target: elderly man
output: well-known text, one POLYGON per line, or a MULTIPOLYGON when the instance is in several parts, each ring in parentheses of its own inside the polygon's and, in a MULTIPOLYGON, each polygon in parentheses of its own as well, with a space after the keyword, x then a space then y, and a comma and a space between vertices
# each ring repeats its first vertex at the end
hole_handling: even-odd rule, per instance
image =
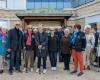
POLYGON ((47 51, 46 53, 47 49, 48 39, 47 35, 43 30, 43 25, 41 24, 39 24, 39 32, 37 32, 36 37, 36 45, 38 49, 37 50, 37 54, 38 60, 36 73, 37 71, 38 73, 41 66, 41 58, 43 61, 43 73, 46 73, 46 61, 47 53, 46 55, 47 51))
POLYGON ((15 66, 15 70, 18 72, 21 72, 20 68, 21 64, 21 50, 23 47, 23 35, 19 28, 21 27, 21 26, 20 22, 16 22, 15 24, 15 28, 11 29, 8 33, 8 50, 10 53, 10 61, 9 72, 11 76, 12 74, 15 66))

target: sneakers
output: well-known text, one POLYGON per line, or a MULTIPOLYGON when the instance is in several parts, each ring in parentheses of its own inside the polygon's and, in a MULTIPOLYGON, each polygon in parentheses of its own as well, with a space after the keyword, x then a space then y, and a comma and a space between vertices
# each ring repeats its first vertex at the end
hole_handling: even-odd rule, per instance
POLYGON ((53 70, 56 71, 58 69, 55 67, 53 67, 53 70))
MULTIPOLYGON (((23 71, 24 72, 28 73, 28 69, 26 68, 24 68, 23 71)), ((30 68, 30 71, 33 72, 33 68, 30 68)))
MULTIPOLYGON (((48 71, 46 69, 43 69, 43 74, 44 74, 48 71)), ((36 71, 36 73, 39 73, 39 67, 36 71)))
POLYGON ((31 68, 31 72, 33 72, 33 68, 31 68))
POLYGON ((52 72, 53 71, 56 71, 58 69, 55 67, 51 67, 52 72))
POLYGON ((77 73, 77 71, 72 71, 71 74, 77 73))
MULTIPOLYGON (((77 77, 78 76, 79 77, 83 75, 85 73, 82 72, 78 73, 77 77)), ((72 71, 71 74, 77 73, 77 71, 72 71)))
POLYGON ((79 77, 83 75, 85 73, 81 72, 77 75, 79 77))
POLYGON ((26 72, 26 68, 25 69, 24 67, 23 72, 26 72))
POLYGON ((54 67, 51 67, 52 72, 54 69, 54 67))
POLYGON ((37 74, 39 71, 39 67, 36 71, 37 74))
POLYGON ((43 69, 43 74, 45 74, 47 70, 45 69, 43 69))

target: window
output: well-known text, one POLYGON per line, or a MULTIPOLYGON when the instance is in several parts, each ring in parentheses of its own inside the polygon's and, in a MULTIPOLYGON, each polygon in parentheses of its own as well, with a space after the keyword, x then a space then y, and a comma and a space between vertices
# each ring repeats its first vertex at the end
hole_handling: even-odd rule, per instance
POLYGON ((72 7, 74 7, 74 8, 79 6, 79 0, 72 0, 72 7))
POLYGON ((43 8, 54 9, 60 9, 67 8, 71 7, 71 0, 27 0, 27 9, 37 8, 35 9, 39 8, 43 8))
POLYGON ((74 7, 75 8, 85 4, 96 0, 72 0, 72 7, 74 7))
POLYGON ((95 0, 86 0, 86 4, 87 3, 94 1, 95 0))
POLYGON ((6 8, 7 4, 6 6, 6 0, 0 0, 0 8, 6 8))
POLYGON ((64 8, 71 8, 71 0, 70 1, 68 0, 64 0, 64 8))
POLYGON ((37 9, 38 8, 42 8, 42 4, 41 0, 35 0, 35 8, 37 9))
POLYGON ((86 3, 86 0, 79 0, 79 5, 82 5, 86 3))
POLYGON ((27 6, 27 9, 33 9, 35 6, 34 2, 28 2, 26 6, 27 6))
POLYGON ((57 9, 57 5, 56 7, 57 3, 56 5, 56 0, 49 0, 49 9, 57 9))
POLYGON ((57 0, 57 9, 63 9, 64 7, 64 0, 57 0))
POLYGON ((49 0, 42 0, 42 8, 49 8, 49 5, 48 7, 49 3, 49 0))

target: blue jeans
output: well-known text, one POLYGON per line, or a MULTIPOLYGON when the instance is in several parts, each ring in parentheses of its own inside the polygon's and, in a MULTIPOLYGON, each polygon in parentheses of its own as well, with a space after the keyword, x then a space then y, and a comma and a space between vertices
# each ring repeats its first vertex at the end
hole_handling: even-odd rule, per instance
POLYGON ((51 67, 56 67, 57 65, 57 52, 50 52, 49 55, 50 57, 51 67))
POLYGON ((17 51, 12 51, 10 54, 10 60, 9 71, 12 71, 14 66, 16 70, 20 70, 21 60, 21 55, 20 50, 15 50, 17 51))

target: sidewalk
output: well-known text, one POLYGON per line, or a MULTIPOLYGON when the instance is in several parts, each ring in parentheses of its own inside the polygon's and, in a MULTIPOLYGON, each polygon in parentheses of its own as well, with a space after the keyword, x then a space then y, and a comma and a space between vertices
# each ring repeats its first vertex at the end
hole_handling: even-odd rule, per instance
POLYGON ((39 74, 35 72, 36 68, 35 69, 33 72, 25 73, 15 73, 15 71, 13 75, 10 75, 6 72, 2 74, 0 74, 0 80, 100 80, 100 72, 90 71, 85 71, 85 74, 83 76, 79 77, 76 76, 78 75, 71 75, 70 72, 66 71, 63 71, 63 64, 62 63, 58 63, 58 66, 57 71, 52 71, 50 70, 50 66, 48 63, 49 66, 47 66, 47 73, 45 74, 39 74))

